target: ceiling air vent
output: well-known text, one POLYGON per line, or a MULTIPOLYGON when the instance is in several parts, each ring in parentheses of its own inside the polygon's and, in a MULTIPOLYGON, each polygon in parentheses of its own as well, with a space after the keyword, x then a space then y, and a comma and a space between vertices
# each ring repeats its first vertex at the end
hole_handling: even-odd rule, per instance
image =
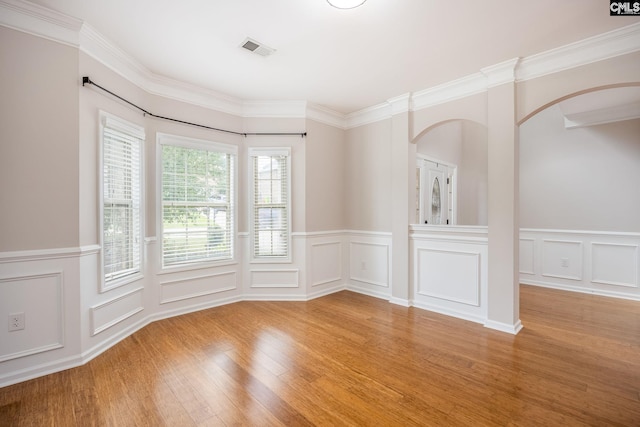
POLYGON ((269 56, 275 52, 275 49, 269 47, 255 40, 248 38, 246 38, 244 42, 239 46, 264 57, 269 56))

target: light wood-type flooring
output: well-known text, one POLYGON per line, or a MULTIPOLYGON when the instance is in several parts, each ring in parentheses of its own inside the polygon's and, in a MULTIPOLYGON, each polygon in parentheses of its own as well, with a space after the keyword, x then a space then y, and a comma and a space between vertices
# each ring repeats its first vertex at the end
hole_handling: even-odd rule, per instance
POLYGON ((527 286, 521 286, 521 318, 525 327, 517 337, 476 324, 346 291, 307 302, 241 302, 152 323, 83 366, 0 389, 0 426, 307 426, 413 426, 485 426, 640 426, 640 302, 600 297, 527 286))

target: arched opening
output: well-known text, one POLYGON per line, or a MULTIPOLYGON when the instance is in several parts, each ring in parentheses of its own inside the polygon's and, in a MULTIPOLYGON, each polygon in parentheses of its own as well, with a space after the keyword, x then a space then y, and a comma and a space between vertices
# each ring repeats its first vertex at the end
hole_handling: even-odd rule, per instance
POLYGON ((536 110, 520 123, 519 142, 520 255, 519 260, 520 283, 635 299, 640 299, 640 281, 638 272, 640 237, 640 192, 637 187, 640 180, 640 85, 621 86, 617 85, 585 91, 560 98, 536 110))
POLYGON ((487 130, 485 126, 469 120, 455 119, 438 123, 424 130, 413 141, 416 145, 416 198, 415 202, 416 210, 415 223, 420 224, 447 225, 487 225, 487 130), (433 206, 440 206, 438 211, 435 215, 433 206))

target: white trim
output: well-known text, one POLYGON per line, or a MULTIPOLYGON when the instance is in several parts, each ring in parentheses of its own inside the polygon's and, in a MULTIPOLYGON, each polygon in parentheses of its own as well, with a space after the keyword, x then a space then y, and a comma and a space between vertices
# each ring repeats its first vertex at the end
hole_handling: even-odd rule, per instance
POLYGON ((144 127, 121 118, 105 111, 99 109, 98 114, 99 121, 98 150, 98 239, 101 250, 98 267, 98 293, 104 293, 144 278, 145 265, 144 236, 146 225, 146 217, 145 204, 146 194, 145 145, 146 139, 144 127), (139 140, 138 154, 139 158, 138 170, 139 188, 139 214, 137 219, 139 223, 138 238, 139 263, 138 271, 108 282, 105 280, 104 261, 104 159, 104 141, 105 129, 112 129, 139 140))
POLYGON ((56 283, 57 299, 57 315, 58 325, 57 332, 58 334, 56 342, 42 346, 0 356, 0 363, 6 361, 36 354, 52 350, 63 348, 65 345, 65 313, 64 290, 64 275, 62 271, 53 271, 45 273, 37 274, 16 275, 0 277, 0 284, 8 282, 12 282, 24 280, 44 278, 53 278, 57 279, 56 283))
POLYGON ((546 51, 526 57, 521 60, 516 73, 517 81, 525 81, 562 71, 623 55, 635 52, 640 50, 640 22, 620 28, 546 51))
POLYGON ((513 335, 517 335, 523 328, 523 326, 519 318, 516 323, 512 324, 508 324, 491 320, 487 320, 484 324, 485 327, 499 331, 508 333, 513 335))
POLYGON ((235 290, 237 289, 237 272, 234 270, 223 272, 183 278, 165 281, 159 283, 160 287, 160 305, 181 301, 188 299, 196 298, 208 295, 235 290), (193 293, 171 298, 163 298, 163 294, 162 290, 166 286, 171 286, 180 283, 203 279, 212 278, 220 276, 225 276, 228 275, 234 275, 234 285, 221 288, 212 289, 205 291, 193 293))
POLYGON ((101 309, 123 300, 137 293, 140 293, 142 298, 143 287, 139 287, 119 296, 102 303, 95 305, 90 308, 91 316, 91 336, 94 336, 106 330, 127 319, 144 310, 144 306, 139 306, 99 327, 96 327, 96 312, 101 309))
POLYGON ((514 58, 509 60, 483 68, 481 69, 481 73, 487 77, 487 88, 495 87, 503 84, 516 82, 516 67, 521 58, 514 58))
POLYGON ((238 243, 236 239, 238 224, 239 172, 239 166, 238 145, 226 143, 165 133, 156 132, 156 204, 155 208, 156 216, 156 235, 161 237, 160 245, 156 258, 159 268, 156 274, 167 274, 182 271, 186 271, 230 265, 238 263, 238 243), (164 266, 163 251, 163 198, 162 194, 163 186, 162 178, 163 174, 162 145, 175 146, 184 148, 218 152, 231 155, 233 171, 229 185, 232 196, 230 213, 232 217, 232 227, 230 231, 230 243, 231 257, 222 259, 206 259, 164 266))
POLYGON ((381 103, 346 115, 344 129, 350 129, 392 118, 392 113, 391 105, 387 103, 381 103))
POLYGON ((307 101, 244 101, 242 116, 246 118, 306 118, 307 105, 307 101))
POLYGON ((248 215, 249 227, 249 254, 248 259, 251 264, 281 264, 293 262, 292 203, 292 185, 293 181, 292 170, 291 147, 249 147, 247 159, 248 165, 247 169, 248 177, 247 183, 248 187, 249 201, 248 205, 249 211, 248 215), (255 216, 256 212, 255 203, 255 189, 256 175, 254 158, 261 156, 285 157, 286 171, 286 238, 287 252, 285 256, 256 256, 256 232, 255 227, 256 223, 255 216))
POLYGON ((418 111, 422 109, 430 107, 477 94, 486 92, 487 88, 487 78, 482 73, 478 72, 452 81, 419 91, 413 94, 413 111, 418 111))
POLYGON ((6 263, 39 261, 46 260, 79 257, 89 255, 94 255, 99 253, 101 248, 99 245, 89 245, 85 246, 79 247, 60 248, 18 251, 4 252, 0 252, 0 264, 6 263))
MULTIPOLYGON (((339 261, 338 268, 338 276, 333 278, 326 279, 319 281, 312 281, 310 285, 311 288, 318 286, 324 285, 342 280, 343 274, 343 263, 339 261)), ((310 246, 311 253, 313 253, 313 248, 323 246, 338 245, 337 254, 339 260, 343 260, 343 242, 339 240, 340 241, 333 241, 317 243, 311 243, 310 246)), ((310 279, 314 279, 311 276, 310 279)), ((311 270, 311 268, 308 269, 311 270)))
POLYGON ((588 235, 610 236, 621 237, 631 237, 640 238, 640 233, 634 232, 605 231, 572 230, 548 229, 520 228, 520 233, 542 233, 565 234, 588 235))
POLYGON ((15 0, 0 0, 0 25, 53 41, 78 48, 79 42, 79 33, 83 21, 30 2, 15 0))
POLYGON ((387 101, 391 107, 391 114, 394 115, 405 113, 412 111, 412 97, 411 93, 407 93, 388 99, 387 101))
POLYGON ((481 263, 480 261, 481 253, 458 250, 451 250, 419 247, 415 249, 415 254, 416 260, 419 260, 420 254, 426 252, 448 254, 452 254, 464 256, 469 256, 475 258, 475 296, 475 300, 467 300, 424 290, 419 285, 423 283, 420 279, 420 264, 416 261, 417 276, 416 278, 418 286, 416 290, 416 293, 423 296, 459 303, 475 307, 480 307, 481 289, 481 263))
POLYGON ((636 301, 640 301, 640 294, 630 294, 622 292, 610 291, 602 289, 591 288, 587 288, 580 286, 573 286, 564 284, 547 282, 536 280, 524 280, 520 279, 520 284, 525 285, 542 287, 546 288, 579 293, 597 295, 595 296, 611 297, 636 301))
POLYGON ((411 303, 412 306, 419 309, 444 315, 463 320, 481 324, 485 323, 486 319, 481 316, 472 314, 466 311, 461 311, 439 305, 433 305, 427 302, 423 301, 419 301, 413 300, 411 303))
POLYGON ((385 300, 390 302, 390 292, 381 292, 367 288, 360 287, 352 283, 345 284, 344 290, 364 295, 376 298, 385 300))
POLYGON ((395 297, 393 297, 389 299, 389 303, 396 305, 398 305, 404 307, 411 307, 411 304, 409 300, 395 297))
MULTIPOLYGON (((395 113, 389 102, 376 105, 345 115, 320 106, 306 105, 306 101, 287 102, 242 100, 228 95, 156 75, 99 33, 89 25, 77 19, 35 4, 18 0, 0 0, 0 25, 72 46, 76 47, 148 93, 234 115, 240 117, 281 117, 285 114, 309 118, 344 129, 348 129, 390 118, 395 113)), ((546 51, 522 58, 515 70, 515 81, 523 81, 635 52, 640 50, 640 24, 633 24, 546 51)), ((480 72, 416 92, 408 99, 409 111, 415 111, 482 92, 511 74, 495 74, 502 64, 496 64, 482 69, 492 75, 488 83, 485 76, 480 72)))
POLYGON ((306 111, 305 115, 307 119, 332 126, 341 129, 346 129, 346 115, 332 110, 328 108, 310 103, 307 103, 306 111))

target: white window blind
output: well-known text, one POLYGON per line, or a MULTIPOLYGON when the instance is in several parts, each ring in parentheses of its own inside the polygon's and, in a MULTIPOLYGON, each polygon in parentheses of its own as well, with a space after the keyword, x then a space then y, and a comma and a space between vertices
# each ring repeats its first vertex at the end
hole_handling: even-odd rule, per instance
POLYGON ((115 282, 141 272, 142 230, 141 222, 142 200, 141 185, 142 173, 142 150, 144 135, 142 129, 110 117, 103 117, 102 124, 102 256, 105 287, 113 286, 115 282))
POLYGON ((227 149, 217 149, 218 145, 210 147, 198 146, 191 146, 184 140, 167 138, 161 146, 162 168, 162 260, 165 267, 201 262, 232 259, 234 255, 234 234, 235 210, 234 206, 235 176, 235 156, 227 149))
POLYGON ((252 167, 252 226, 253 254, 254 258, 273 259, 288 259, 290 254, 290 158, 288 149, 251 149, 250 156, 252 167))

